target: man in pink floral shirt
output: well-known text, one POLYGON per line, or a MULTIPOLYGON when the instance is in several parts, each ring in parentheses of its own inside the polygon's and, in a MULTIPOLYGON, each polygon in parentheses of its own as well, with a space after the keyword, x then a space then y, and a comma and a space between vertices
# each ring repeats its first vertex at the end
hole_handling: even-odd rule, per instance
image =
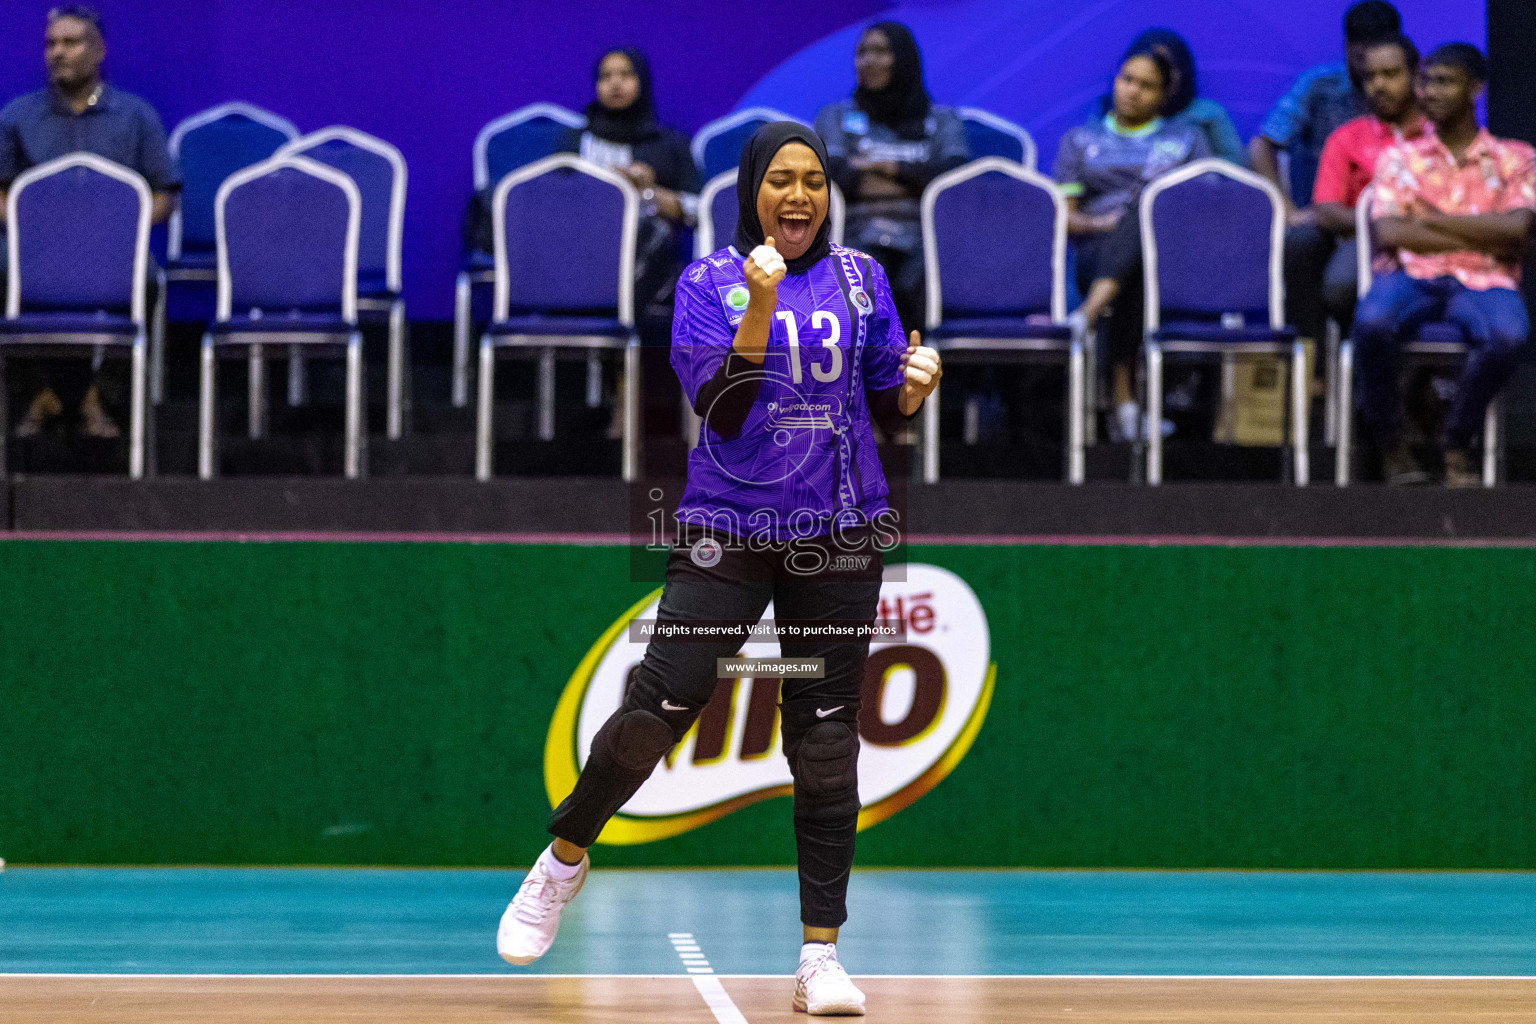
POLYGON ((1487 76, 1486 58, 1471 44, 1450 43, 1435 49, 1423 62, 1418 86, 1419 104, 1436 131, 1385 151, 1375 167, 1377 244, 1397 251, 1403 270, 1377 279, 1359 307, 1354 328, 1362 419, 1383 446, 1387 480, 1398 484, 1426 480, 1402 436, 1400 383, 1401 348, 1428 321, 1445 321, 1457 326, 1470 350, 1444 430, 1446 484, 1471 487, 1480 482, 1469 452, 1488 405, 1513 372, 1530 325, 1519 290, 1520 257, 1536 216, 1536 151, 1523 142, 1497 139, 1477 124, 1475 107, 1487 76))

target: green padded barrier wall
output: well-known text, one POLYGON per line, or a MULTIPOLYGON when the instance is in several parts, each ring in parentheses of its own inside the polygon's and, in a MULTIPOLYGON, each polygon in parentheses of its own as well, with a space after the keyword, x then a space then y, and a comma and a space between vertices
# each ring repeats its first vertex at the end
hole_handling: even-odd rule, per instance
MULTIPOLYGON (((1536 868, 1536 551, 1474 548, 913 547, 908 557, 952 570, 974 589, 988 619, 996 690, 973 747, 933 792, 860 834, 860 864, 1320 868, 1536 868)), ((0 855, 15 863, 338 863, 482 865, 526 864, 545 841, 544 745, 557 698, 594 640, 653 586, 629 582, 626 551, 619 547, 451 544, 10 542, 0 543, 0 855)), ((793 861, 788 799, 768 799, 672 839, 603 849, 601 862, 613 865, 781 864, 793 861)))

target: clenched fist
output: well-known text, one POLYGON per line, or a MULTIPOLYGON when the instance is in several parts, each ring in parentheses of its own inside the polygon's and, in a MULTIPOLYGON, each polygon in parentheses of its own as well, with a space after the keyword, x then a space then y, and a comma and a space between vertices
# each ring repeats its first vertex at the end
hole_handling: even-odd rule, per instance
POLYGON ((771 311, 777 305, 777 287, 787 272, 786 262, 774 246, 774 237, 768 236, 764 243, 754 248, 744 261, 743 267, 749 294, 749 301, 771 311))

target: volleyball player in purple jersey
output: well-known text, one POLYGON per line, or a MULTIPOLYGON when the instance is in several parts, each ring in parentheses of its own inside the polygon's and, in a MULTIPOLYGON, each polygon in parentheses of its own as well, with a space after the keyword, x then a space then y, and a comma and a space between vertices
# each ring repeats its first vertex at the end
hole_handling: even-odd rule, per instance
MULTIPOLYGON (((871 424, 893 433, 915 415, 942 375, 938 353, 902 331, 885 273, 868 255, 828 242, 828 160, 820 138, 805 126, 780 121, 760 128, 743 151, 738 178, 739 221, 733 245, 691 264, 678 280, 671 361, 702 422, 700 444, 689 456, 688 485, 677 513, 681 533, 670 554, 657 622, 755 624, 771 600, 778 623, 868 625, 876 618, 884 550, 896 536, 871 424)), ((803 933, 793 1007, 814 1014, 863 1014, 865 999, 838 962, 835 943, 844 920, 859 806, 857 717, 869 639, 780 639, 785 658, 823 660, 823 677, 783 679, 780 734, 792 774, 803 933)), ((738 653, 740 637, 716 640, 654 639, 630 675, 623 703, 598 732, 575 789, 554 811, 549 828, 556 839, 540 856, 502 918, 497 949, 511 963, 530 964, 552 945, 562 908, 580 889, 589 865, 586 852, 610 817, 640 788, 663 755, 682 739, 715 690, 717 659, 738 653)))

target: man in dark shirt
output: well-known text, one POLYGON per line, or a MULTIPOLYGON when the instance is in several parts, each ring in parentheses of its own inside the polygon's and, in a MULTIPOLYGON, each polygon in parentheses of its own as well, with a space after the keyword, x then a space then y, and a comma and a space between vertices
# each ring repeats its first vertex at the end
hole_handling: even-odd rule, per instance
MULTIPOLYGON (((181 182, 168 151, 166 134, 157 113, 143 99, 110 87, 102 80, 101 67, 106 50, 98 15, 88 7, 74 6, 50 10, 45 38, 45 55, 49 87, 18 97, 0 110, 0 222, 5 218, 5 195, 16 178, 27 169, 72 152, 87 151, 128 167, 144 176, 153 192, 153 221, 159 223, 168 217, 181 182)), ((80 404, 82 431, 89 436, 110 438, 118 435, 118 428, 105 411, 96 381, 90 380, 80 404)), ((19 436, 33 436, 64 407, 53 387, 44 379, 18 429, 19 436)))

